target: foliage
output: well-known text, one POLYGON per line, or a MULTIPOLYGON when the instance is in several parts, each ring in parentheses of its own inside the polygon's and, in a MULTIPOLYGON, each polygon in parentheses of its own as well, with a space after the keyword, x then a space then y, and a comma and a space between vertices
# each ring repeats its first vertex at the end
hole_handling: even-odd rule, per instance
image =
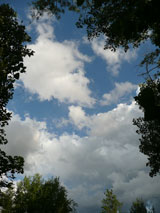
POLYGON ((160 46, 160 34, 159 27, 160 23, 159 10, 159 0, 142 0, 138 1, 132 0, 128 1, 116 0, 79 0, 75 1, 69 0, 35 0, 33 4, 35 9, 37 9, 39 14, 42 14, 43 11, 48 11, 56 15, 64 12, 66 8, 76 11, 80 11, 79 21, 77 22, 77 26, 80 27, 86 26, 87 28, 88 37, 91 38, 99 36, 104 35, 106 39, 106 43, 105 47, 110 48, 115 50, 117 47, 122 46, 127 50, 129 48, 129 44, 133 44, 136 48, 141 42, 151 37, 152 42, 157 46, 160 46))
POLYGON ((155 208, 152 206, 148 211, 147 213, 155 213, 155 208))
POLYGON ((141 199, 136 199, 136 201, 132 203, 131 210, 130 208, 130 213, 147 213, 147 209, 146 208, 143 200, 141 199))
POLYGON ((135 97, 135 99, 141 109, 143 110, 144 114, 144 118, 141 117, 137 119, 133 119, 133 124, 137 126, 138 128, 137 133, 141 136, 139 140, 140 140, 140 144, 139 148, 142 153, 148 156, 148 161, 146 165, 150 167, 151 169, 150 173, 149 173, 151 177, 155 176, 156 174, 160 172, 160 145, 159 140, 160 142, 160 80, 156 79, 152 80, 152 78, 150 75, 150 79, 140 86, 140 90, 139 94, 135 97))
POLYGON ((148 161, 146 165, 149 166, 150 166, 151 170, 149 174, 150 174, 151 177, 155 176, 156 174, 160 172, 160 143, 159 145, 160 137, 160 122, 157 120, 155 120, 145 121, 144 118, 140 117, 141 118, 135 119, 133 120, 134 126, 135 124, 138 128, 138 130, 136 132, 141 135, 140 141, 140 145, 139 147, 141 152, 148 156, 148 161))
MULTIPOLYGON (((16 192, 12 191, 13 195, 9 198, 10 204, 12 199, 12 212, 15 213, 19 212, 20 213, 28 212, 47 213, 53 212, 54 213, 64 213, 75 212, 76 203, 72 200, 68 198, 66 189, 60 184, 59 178, 55 178, 55 179, 52 178, 46 181, 45 182, 39 174, 35 174, 33 177, 29 176, 30 177, 25 177, 22 181, 18 183, 16 192)), ((8 211, 8 207, 6 205, 2 205, 4 213, 8 211)), ((1 195, 1 202, 8 192, 9 191, 8 189, 7 192, 4 192, 2 197, 1 195)))
POLYGON ((0 192, 0 207, 3 206, 5 206, 5 209, 3 209, 2 208, 1 213, 7 213, 12 212, 13 201, 12 197, 13 199, 14 194, 12 188, 10 188, 4 193, 5 192, 0 192))
POLYGON ((105 194, 105 198, 102 201, 102 213, 117 213, 118 210, 119 212, 122 206, 122 203, 121 203, 117 200, 116 195, 113 194, 113 190, 112 189, 110 190, 107 189, 105 193, 103 194, 105 194))
POLYGON ((140 86, 140 90, 138 95, 135 97, 135 101, 137 102, 139 106, 144 112, 144 120, 147 121, 153 121, 151 120, 159 121, 160 123, 160 98, 159 100, 160 94, 160 81, 159 79, 155 81, 148 80, 147 83, 145 83, 140 86))
POLYGON ((156 46, 160 46, 160 36, 159 25, 160 21, 158 5, 158 0, 142 0, 138 1, 132 0, 128 1, 118 0, 90 0, 90 6, 80 18, 79 21, 79 26, 81 27, 85 25, 87 26, 87 30, 89 38, 96 37, 100 35, 104 35, 106 39, 106 43, 105 48, 110 48, 116 50, 117 47, 122 46, 127 50, 132 43, 134 47, 138 47, 141 42, 149 38, 156 46))
POLYGON ((77 6, 74 1, 70 0, 47 0, 49 1, 43 0, 35 0, 37 1, 33 1, 32 4, 33 8, 32 13, 33 18, 37 18, 37 19, 45 12, 47 12, 49 14, 54 14, 59 20, 61 13, 64 13, 66 8, 72 11, 79 12, 79 8, 78 10, 77 6))
MULTIPOLYGON (((30 38, 25 31, 25 27, 23 25, 19 24, 16 15, 15 11, 7 4, 1 4, 0 7, 0 66, 0 145, 3 145, 7 143, 6 135, 4 128, 8 123, 11 117, 11 113, 7 111, 6 106, 11 98, 12 100, 14 89, 14 82, 19 79, 20 73, 24 73, 26 68, 23 63, 23 59, 25 56, 29 56, 33 55, 33 51, 29 50, 24 43, 30 41, 30 38)), ((22 157, 18 156, 14 156, 14 157, 7 155, 4 151, 0 149, 0 187, 8 186, 8 182, 1 178, 6 175, 9 178, 14 178, 14 174, 15 172, 19 173, 23 172, 23 167, 24 161, 22 157)))

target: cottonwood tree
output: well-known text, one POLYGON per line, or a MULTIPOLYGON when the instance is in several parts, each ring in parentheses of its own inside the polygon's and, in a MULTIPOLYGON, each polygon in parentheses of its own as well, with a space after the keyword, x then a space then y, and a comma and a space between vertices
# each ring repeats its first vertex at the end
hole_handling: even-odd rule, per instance
POLYGON ((1 191, 0 194, 0 212, 3 213, 11 213, 12 211, 13 204, 13 200, 14 192, 12 188, 10 187, 5 193, 1 191), (6 209, 3 209, 3 205, 5 208, 6 209))
POLYGON ((130 209, 130 213, 155 213, 155 209, 154 206, 150 207, 147 208, 144 201, 142 200, 144 199, 141 199, 137 198, 136 201, 133 202, 130 209))
POLYGON ((112 189, 110 190, 107 189, 105 193, 103 194, 105 194, 105 198, 102 201, 102 213, 115 213, 120 212, 121 206, 122 208, 122 203, 120 203, 117 199, 115 194, 113 194, 113 190, 112 189))
POLYGON ((23 212, 21 213, 27 212, 48 213, 52 212, 53 213, 67 213, 76 212, 75 208, 77 205, 72 199, 68 198, 67 189, 66 191, 65 187, 60 184, 59 178, 51 178, 45 181, 42 178, 39 174, 35 174, 34 176, 25 177, 24 179, 17 184, 17 190, 12 190, 12 193, 9 193, 13 196, 8 197, 9 201, 7 202, 12 204, 13 205, 8 205, 7 207, 3 201, 7 200, 3 198, 6 198, 10 189, 9 189, 5 192, 3 192, 0 198, 0 203, 2 207, 3 208, 2 213, 8 212, 8 206, 11 210, 12 213, 23 212))
POLYGON ((147 213, 147 211, 144 201, 141 199, 136 199, 136 201, 132 203, 132 205, 130 209, 130 213, 147 213))
POLYGON ((147 209, 148 212, 146 213, 156 213, 154 206, 152 206, 148 211, 147 209))
MULTIPOLYGON (((24 73, 26 69, 23 63, 24 56, 29 56, 33 55, 33 51, 28 49, 25 43, 30 41, 30 37, 28 35, 25 31, 25 27, 18 22, 16 12, 7 4, 0 4, 0 143, 1 147, 7 143, 6 134, 4 128, 8 123, 11 118, 11 113, 7 110, 6 106, 7 106, 9 100, 12 99, 14 91, 14 82, 19 79, 20 73, 24 73)), ((4 176, 10 179, 13 179, 15 173, 23 173, 23 167, 24 161, 22 157, 18 156, 12 156, 8 155, 0 148, 0 187, 5 187, 10 185, 10 184, 4 176)))

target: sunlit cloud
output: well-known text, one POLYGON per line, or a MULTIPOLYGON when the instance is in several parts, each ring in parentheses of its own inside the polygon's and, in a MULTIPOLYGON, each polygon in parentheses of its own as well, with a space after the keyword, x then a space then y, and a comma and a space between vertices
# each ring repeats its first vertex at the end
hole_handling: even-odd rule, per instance
POLYGON ((45 176, 51 175, 55 176, 59 176, 68 189, 70 195, 78 202, 81 209, 86 209, 89 213, 93 207, 98 208, 100 207, 103 194, 105 188, 113 188, 119 198, 127 203, 131 202, 138 196, 142 196, 146 200, 153 196, 155 187, 159 196, 160 190, 159 178, 150 179, 145 166, 147 159, 138 149, 138 136, 135 131, 135 128, 132 124, 133 117, 139 117, 141 113, 133 101, 131 105, 124 104, 120 104, 114 109, 108 112, 97 114, 90 116, 80 107, 70 106, 69 117, 77 128, 87 127, 87 135, 83 137, 73 133, 73 134, 64 133, 58 136, 53 133, 48 133, 45 122, 40 122, 27 117, 23 120, 17 115, 13 115, 13 119, 7 128, 7 134, 9 142, 6 146, 6 151, 10 154, 16 154, 24 156, 25 160, 25 174, 33 174, 37 172, 45 176), (151 185, 153 190, 148 190, 151 185), (84 202, 85 198, 90 202, 84 202), (130 197, 130 199, 125 198, 130 197))
POLYGON ((91 107, 95 103, 95 99, 92 97, 91 91, 89 88, 90 80, 85 76, 84 63, 91 63, 91 59, 86 55, 81 53, 78 48, 78 42, 65 40, 61 43, 57 41, 54 33, 54 29, 50 22, 42 19, 42 21, 34 23, 34 26, 38 34, 38 36, 34 44, 29 45, 28 48, 34 49, 35 53, 33 57, 25 59, 25 64, 27 67, 27 72, 22 76, 21 80, 23 81, 24 87, 34 94, 38 94, 38 96, 41 101, 46 100, 50 100, 54 98, 58 99, 60 102, 71 103, 78 103, 79 105, 91 107))
POLYGON ((136 59, 137 55, 137 51, 135 50, 128 50, 126 53, 122 48, 118 48, 116 51, 112 51, 109 49, 105 49, 104 51, 105 41, 104 39, 95 39, 91 42, 91 46, 93 50, 96 55, 101 57, 106 63, 106 68, 107 72, 110 72, 113 76, 117 76, 119 74, 120 68, 123 62, 128 62, 128 63, 136 59))
POLYGON ((102 104, 100 105, 108 105, 115 104, 123 100, 121 99, 129 96, 128 95, 132 92, 137 90, 136 89, 139 87, 137 85, 133 84, 130 82, 122 82, 120 83, 115 83, 115 88, 108 93, 104 94, 103 97, 103 98, 100 103, 102 104))

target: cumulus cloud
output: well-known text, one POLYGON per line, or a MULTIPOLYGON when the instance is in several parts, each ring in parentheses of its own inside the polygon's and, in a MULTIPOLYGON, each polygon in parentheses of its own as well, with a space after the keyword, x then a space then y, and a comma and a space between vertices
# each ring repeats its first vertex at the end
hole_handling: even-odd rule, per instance
POLYGON ((81 107, 70 106, 69 117, 78 128, 87 127, 88 131, 86 137, 75 134, 64 133, 61 135, 56 135, 47 131, 45 122, 38 122, 27 117, 22 121, 19 116, 15 115, 7 128, 7 134, 9 142, 5 150, 11 154, 18 154, 24 156, 25 160, 25 168, 26 174, 33 174, 38 172, 45 176, 50 175, 59 176, 68 189, 70 195, 75 201, 79 203, 79 212, 87 213, 89 212, 96 213, 100 207, 105 188, 113 188, 119 199, 126 204, 140 196, 147 200, 155 196, 160 197, 160 185, 159 178, 149 178, 148 171, 145 166, 147 160, 145 156, 138 151, 138 137, 135 132, 135 128, 132 124, 133 117, 138 117, 141 113, 136 105, 133 103, 129 105, 125 104, 120 104, 114 109, 108 112, 88 116, 81 107))
POLYGON ((129 82, 123 82, 119 83, 115 83, 115 87, 114 89, 109 92, 111 93, 107 93, 103 95, 103 100, 101 102, 102 105, 108 105, 122 101, 121 98, 126 96, 132 92, 132 91, 136 90, 138 86, 129 82))
POLYGON ((85 125, 87 117, 86 118, 85 111, 81 108, 83 107, 77 106, 73 106, 73 105, 69 107, 69 117, 70 119, 74 124, 75 125, 80 129, 82 129, 85 125))
POLYGON ((123 62, 129 62, 137 57, 137 54, 135 50, 128 50, 126 53, 122 48, 118 48, 115 52, 108 49, 104 50, 105 41, 102 39, 94 39, 91 44, 93 50, 95 54, 99 56, 103 59, 105 60, 107 67, 107 72, 109 72, 113 75, 115 76, 118 75, 120 67, 123 62))
POLYGON ((6 131, 10 134, 7 134, 8 141, 11 142, 6 146, 4 146, 4 149, 7 149, 7 151, 10 155, 14 154, 15 155, 19 155, 24 157, 27 163, 28 161, 28 160, 33 154, 38 152, 41 150, 42 146, 42 145, 39 140, 41 137, 41 141, 43 139, 43 135, 42 133, 46 128, 46 123, 44 122, 39 122, 35 120, 33 120, 28 117, 24 118, 26 119, 22 121, 20 117, 16 114, 13 114, 12 122, 10 122, 10 125, 6 127, 6 131))
POLYGON ((23 81, 24 87, 28 89, 31 93, 38 94, 40 100, 50 100, 54 98, 58 99, 60 102, 77 103, 80 105, 91 107, 95 102, 94 98, 91 97, 91 92, 88 86, 89 86, 90 81, 85 75, 84 64, 90 62, 91 60, 88 56, 81 53, 78 49, 78 42, 66 40, 60 43, 56 39, 54 32, 54 30, 49 21, 47 21, 43 18, 40 22, 36 23, 34 26, 38 34, 38 37, 34 44, 27 46, 36 52, 33 57, 25 59, 25 65, 27 66, 27 70, 26 74, 22 76, 21 80, 23 81))
MULTIPOLYGON (((80 107, 76 106, 73 106, 69 107, 69 120, 79 129, 81 129, 87 126, 88 134, 93 136, 95 137, 100 136, 102 139, 102 137, 107 141, 104 143, 113 144, 113 138, 115 143, 119 143, 119 136, 121 139, 121 145, 126 143, 127 145, 128 141, 128 138, 131 132, 134 134, 135 130, 133 126, 132 127, 132 122, 133 118, 139 117, 141 114, 137 105, 136 106, 134 101, 129 105, 125 104, 118 104, 117 107, 110 111, 102 113, 95 114, 90 116, 86 114, 84 110, 80 107), (124 133, 125 125, 129 129, 128 134, 126 131, 124 135, 124 133), (78 111, 82 112, 77 116, 78 111), (118 131, 118 136, 114 133, 118 131)), ((135 145, 137 146, 137 142, 135 145)))

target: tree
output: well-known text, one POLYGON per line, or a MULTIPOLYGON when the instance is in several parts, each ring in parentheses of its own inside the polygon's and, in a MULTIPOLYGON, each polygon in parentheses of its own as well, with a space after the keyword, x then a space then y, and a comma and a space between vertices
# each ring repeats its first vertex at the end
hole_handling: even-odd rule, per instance
POLYGON ((112 189, 110 190, 107 189, 105 193, 103 194, 105 194, 105 198, 102 201, 102 213, 117 213, 119 210, 119 213, 122 206, 122 203, 121 203, 117 200, 116 195, 113 194, 113 190, 112 189))
MULTIPOLYGON (((89 40, 102 35, 105 37, 105 49, 110 49, 114 51, 119 47, 121 47, 126 51, 130 48, 131 44, 135 48, 139 46, 143 42, 150 39, 151 43, 155 46, 155 50, 147 54, 140 65, 145 67, 145 71, 142 75, 146 77, 140 93, 135 99, 139 106, 144 112, 144 119, 139 118, 138 120, 134 119, 134 124, 140 129, 136 132, 141 135, 140 142, 140 151, 149 156, 149 162, 146 164, 151 167, 150 175, 153 176, 160 172, 160 164, 159 155, 157 158, 157 151, 155 147, 154 137, 149 138, 148 135, 153 135, 153 129, 155 126, 155 132, 159 132, 159 123, 157 123, 157 116, 160 121, 160 102, 159 81, 157 84, 160 74, 159 70, 160 66, 160 27, 159 4, 159 0, 131 0, 127 1, 119 0, 79 0, 75 1, 69 0, 52 0, 48 1, 44 0, 35 0, 33 5, 37 12, 36 17, 39 17, 45 11, 55 15, 59 18, 61 14, 67 9, 75 11, 80 13, 78 22, 76 23, 78 28, 86 27, 89 40), (145 136, 145 131, 142 131, 144 123, 147 128, 147 133, 145 136), (150 157, 150 153, 152 153, 152 160, 150 157), (154 123, 154 125, 149 125, 149 123, 154 123), (148 141, 150 141, 150 146, 148 146, 148 141), (142 101, 140 102, 141 97, 142 101)), ((156 147, 160 148, 160 143, 156 142, 156 147)))
POLYGON ((5 192, 0 192, 0 210, 1 208, 0 212, 3 213, 10 213, 12 212, 13 200, 13 198, 12 200, 14 194, 12 188, 10 188, 4 193, 5 192), (1 209, 2 206, 5 206, 5 209, 1 209))
POLYGON ((141 199, 136 199, 136 201, 132 203, 131 210, 130 208, 130 213, 147 213, 147 209, 146 208, 143 200, 141 199))
MULTIPOLYGON (((72 200, 68 198, 67 192, 64 186, 61 186, 59 179, 60 178, 54 178, 56 179, 51 178, 46 181, 45 182, 39 174, 35 174, 34 176, 25 177, 22 181, 18 183, 16 191, 12 190, 12 195, 9 199, 10 203, 12 203, 11 213, 15 213, 13 212, 18 213, 16 212, 22 213, 26 212, 30 213, 34 212, 35 213, 51 213, 49 212, 56 213, 66 213, 75 212, 75 208, 77 204, 72 200)), ((5 200, 4 199, 8 193, 9 189, 7 191, 3 193, 0 200, 0 204, 3 203, 1 200, 5 200)), ((8 207, 6 205, 2 205, 4 213, 8 211, 8 207)))
MULTIPOLYGON (((7 111, 6 107, 10 99, 12 99, 14 91, 14 82, 19 79, 20 73, 24 73, 26 69, 23 63, 23 59, 25 56, 29 56, 33 55, 33 51, 28 49, 25 43, 30 41, 30 37, 28 35, 25 31, 25 27, 23 25, 19 24, 16 15, 15 11, 7 4, 1 4, 0 7, 0 66, 0 145, 4 145, 8 142, 6 136, 4 128, 8 123, 11 118, 11 113, 7 111)), ((5 153, 1 148, 0 150, 0 187, 10 186, 10 184, 7 180, 3 179, 3 175, 10 179, 13 179, 15 173, 23 173, 23 167, 24 161, 22 157, 18 156, 10 156, 5 153)))
POLYGON ((122 46, 126 51, 131 43, 135 47, 139 46, 140 43, 149 38, 156 46, 160 46, 160 35, 159 26, 160 20, 158 6, 158 0, 142 0, 138 1, 130 0, 132 1, 114 0, 93 0, 89 2, 89 6, 85 12, 85 14, 79 20, 79 26, 81 27, 85 25, 87 26, 87 30, 89 38, 96 37, 100 35, 104 35, 106 39, 106 43, 105 48, 110 48, 116 50, 117 47, 122 46))
POLYGON ((43 0, 35 0, 37 1, 33 1, 32 4, 33 8, 32 13, 33 18, 37 18, 37 19, 41 16, 42 16, 44 12, 55 15, 59 20, 61 13, 64 13, 66 8, 70 9, 68 10, 79 12, 79 10, 75 1, 69 0, 53 0, 49 1, 43 0))
POLYGON ((139 94, 135 97, 135 99, 139 106, 143 111, 144 113, 144 117, 141 117, 133 120, 133 124, 137 126, 138 128, 137 133, 141 136, 139 140, 140 140, 140 144, 139 148, 142 153, 148 156, 148 161, 146 165, 150 166, 151 170, 149 174, 150 174, 151 177, 155 176, 160 170, 160 143, 159 145, 160 137, 160 87, 160 83, 159 79, 154 81, 150 80, 149 80, 145 83, 141 85, 139 94))
POLYGON ((148 211, 147 213, 155 213, 155 208, 152 206, 148 211))
POLYGON ((139 117, 141 118, 135 119, 133 120, 134 126, 135 124, 138 128, 137 133, 141 135, 140 139, 140 145, 139 147, 141 152, 148 156, 148 161, 146 165, 149 166, 150 166, 151 170, 149 174, 150 174, 151 177, 155 176, 160 170, 160 147, 159 143, 160 139, 160 122, 156 120, 146 121, 145 121, 143 117, 139 117))
POLYGON ((59 16, 61 13, 65 12, 65 8, 75 11, 75 10, 80 12, 79 22, 78 20, 77 25, 79 27, 87 26, 88 37, 91 38, 99 36, 102 34, 106 37, 106 43, 105 48, 110 48, 115 50, 117 47, 122 46, 127 50, 131 44, 136 47, 143 41, 149 38, 156 46, 160 46, 160 33, 159 28, 160 24, 159 9, 159 0, 143 0, 137 1, 133 0, 129 1, 115 0, 79 0, 75 1, 69 0, 52 0, 48 1, 44 0, 35 0, 33 3, 34 8, 38 11, 38 15, 41 15, 44 11, 48 11, 51 13, 59 16))

